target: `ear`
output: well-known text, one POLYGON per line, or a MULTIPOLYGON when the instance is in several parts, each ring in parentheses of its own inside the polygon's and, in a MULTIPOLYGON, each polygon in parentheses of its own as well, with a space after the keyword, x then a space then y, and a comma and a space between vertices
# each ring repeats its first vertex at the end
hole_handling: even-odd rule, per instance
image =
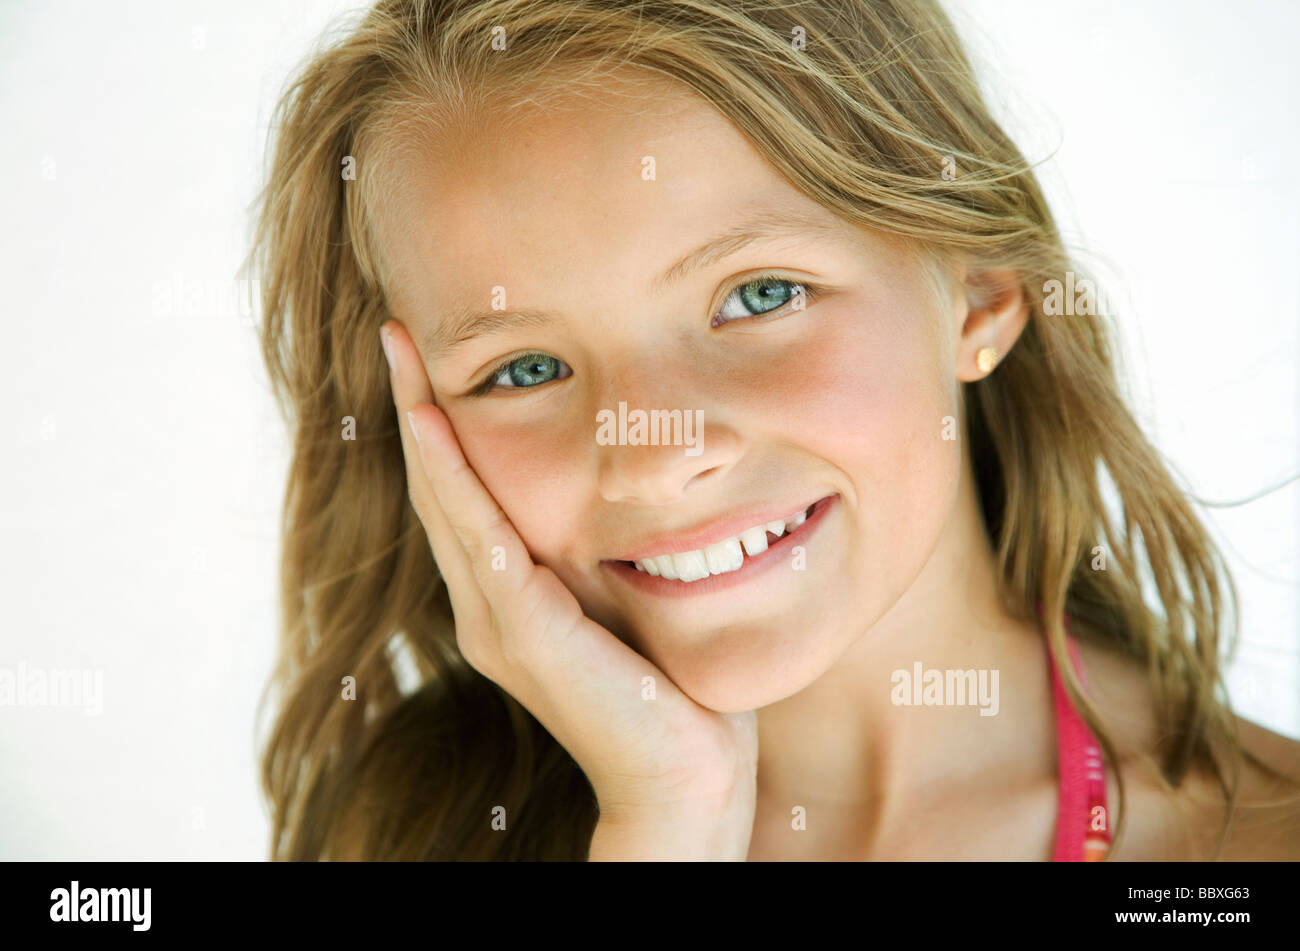
POLYGON ((956 376, 962 382, 972 382, 988 376, 1011 350, 1027 323, 1029 314, 1029 305, 1019 273, 1013 270, 996 269, 970 272, 964 278, 969 303, 956 352, 956 376))

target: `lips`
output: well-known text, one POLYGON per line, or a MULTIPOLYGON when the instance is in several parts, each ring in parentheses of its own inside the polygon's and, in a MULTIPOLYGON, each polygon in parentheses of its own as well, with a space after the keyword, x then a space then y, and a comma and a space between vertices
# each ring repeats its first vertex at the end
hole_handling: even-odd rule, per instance
POLYGON ((715 524, 723 526, 721 530, 706 530, 665 538, 641 549, 638 557, 606 560, 606 564, 616 569, 620 575, 660 590, 694 587, 705 581, 704 587, 714 588, 719 580, 713 577, 743 573, 748 566, 768 563, 776 552, 770 549, 787 549, 790 537, 804 534, 805 526, 812 527, 837 496, 825 497, 787 517, 766 521, 756 520, 728 535, 723 534, 727 525, 745 525, 752 515, 740 515, 715 524), (683 548, 693 543, 699 547, 683 548))
POLYGON ((653 575, 686 582, 700 580, 712 574, 722 574, 742 567, 745 556, 757 556, 769 548, 769 537, 775 541, 797 529, 811 513, 813 507, 809 506, 787 519, 778 519, 746 529, 738 534, 701 548, 685 552, 667 553, 633 562, 637 569, 653 575))
POLYGON ((809 511, 820 500, 804 498, 778 505, 766 504, 749 506, 685 531, 667 532, 647 539, 641 544, 605 560, 634 562, 663 555, 702 550, 711 545, 725 541, 757 526, 766 526, 777 521, 785 522, 809 511))

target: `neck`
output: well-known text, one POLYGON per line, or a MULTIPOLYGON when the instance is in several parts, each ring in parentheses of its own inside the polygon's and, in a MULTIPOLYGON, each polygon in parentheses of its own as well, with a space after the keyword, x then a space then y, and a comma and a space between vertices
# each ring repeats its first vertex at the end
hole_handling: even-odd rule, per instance
POLYGON ((1046 654, 1036 619, 1025 621, 1008 616, 998 600, 994 554, 981 519, 971 472, 966 466, 954 511, 936 548, 912 586, 823 676, 800 692, 758 710, 759 745, 758 790, 760 809, 765 802, 774 822, 800 804, 812 815, 819 805, 837 814, 827 837, 868 852, 884 841, 888 830, 906 829, 911 815, 938 801, 943 791, 968 786, 978 773, 994 768, 1014 782, 1019 776, 1040 776, 1054 764, 1053 727, 1046 654), (957 671, 976 671, 975 688, 958 707, 956 692, 943 689, 957 671), (917 664, 943 678, 936 688, 930 674, 929 705, 922 700, 922 687, 914 683, 917 664), (986 701, 996 671, 997 704, 986 701), (978 671, 984 671, 985 699, 981 702, 978 671), (980 716, 981 707, 997 714, 980 716))

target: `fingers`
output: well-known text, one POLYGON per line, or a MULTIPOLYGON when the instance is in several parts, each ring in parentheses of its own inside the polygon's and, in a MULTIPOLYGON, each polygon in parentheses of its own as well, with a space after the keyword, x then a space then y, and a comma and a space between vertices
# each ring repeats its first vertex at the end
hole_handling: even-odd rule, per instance
POLYGON ((443 520, 458 543, 460 557, 467 561, 473 579, 486 597, 490 611, 499 617, 516 604, 534 566, 529 553, 501 508, 484 487, 465 458, 448 418, 433 402, 433 392, 415 346, 400 323, 392 321, 385 324, 395 367, 394 389, 408 462, 408 473, 414 491, 430 497, 431 521, 443 520), (419 459, 420 469, 413 472, 410 459, 419 459))
POLYGON ((531 557, 504 512, 483 485, 465 458, 447 417, 432 403, 418 403, 408 411, 408 422, 418 440, 418 451, 439 506, 468 556, 474 575, 494 609, 503 607, 519 594, 533 566, 531 557))
POLYGON ((468 556, 440 507, 425 474, 418 445, 413 436, 406 414, 416 404, 433 402, 434 394, 418 352, 400 323, 391 320, 381 327, 381 340, 392 369, 390 378, 407 473, 408 494, 424 528, 440 572, 447 586, 459 630, 480 626, 488 620, 488 607, 476 585, 468 556))

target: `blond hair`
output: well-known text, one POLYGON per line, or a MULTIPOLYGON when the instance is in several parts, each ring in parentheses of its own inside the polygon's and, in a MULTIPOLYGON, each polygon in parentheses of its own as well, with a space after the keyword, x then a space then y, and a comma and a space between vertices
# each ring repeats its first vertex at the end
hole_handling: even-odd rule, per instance
MULTIPOLYGON (((396 418, 377 337, 396 287, 376 234, 379 211, 401 206, 394 161, 432 129, 445 139, 473 131, 473 119, 489 109, 578 89, 618 67, 646 70, 685 85, 723 114, 801 192, 852 223, 902 237, 945 266, 959 257, 975 267, 1015 269, 1031 305, 1028 326, 994 375, 964 386, 966 434, 985 524, 996 549, 1002 602, 1015 617, 1033 617, 1041 604, 1047 643, 1073 700, 1113 763, 1119 760, 1103 718, 1065 658, 1066 611, 1146 666, 1155 701, 1160 775, 1173 788, 1198 764, 1213 770, 1226 799, 1221 851, 1236 796, 1240 757, 1269 769, 1239 743, 1222 681, 1221 650, 1236 625, 1236 594, 1220 554, 1120 396, 1107 327, 1097 318, 1049 316, 1043 309, 1045 283, 1074 270, 1030 165, 990 115, 954 29, 931 0, 826 0, 768 3, 715 0, 656 0, 627 4, 576 0, 383 0, 303 65, 277 106, 274 150, 252 254, 261 278, 264 360, 294 433, 283 521, 281 654, 268 688, 280 692, 278 714, 263 753, 263 783, 272 806, 274 859, 585 859, 598 812, 591 786, 570 756, 516 700, 468 666, 457 650, 448 596, 408 496, 396 418), (416 664, 418 686, 402 690, 392 655, 403 643, 416 664), (1089 570, 1089 554, 1099 544, 1111 555, 1109 571, 1089 570), (340 702, 341 681, 354 676, 358 702, 340 702), (489 827, 495 805, 511 817, 505 833, 489 827), (357 439, 338 438, 344 416, 356 419, 357 439), (493 49, 494 28, 505 29, 505 49, 493 49), (1119 503, 1115 512, 1102 499, 1107 484, 1119 503), (1233 753, 1227 767, 1212 752, 1221 746, 1233 753), (350 157, 357 178, 340 174, 350 157)), ((1123 776, 1117 849, 1125 821, 1123 776)))

